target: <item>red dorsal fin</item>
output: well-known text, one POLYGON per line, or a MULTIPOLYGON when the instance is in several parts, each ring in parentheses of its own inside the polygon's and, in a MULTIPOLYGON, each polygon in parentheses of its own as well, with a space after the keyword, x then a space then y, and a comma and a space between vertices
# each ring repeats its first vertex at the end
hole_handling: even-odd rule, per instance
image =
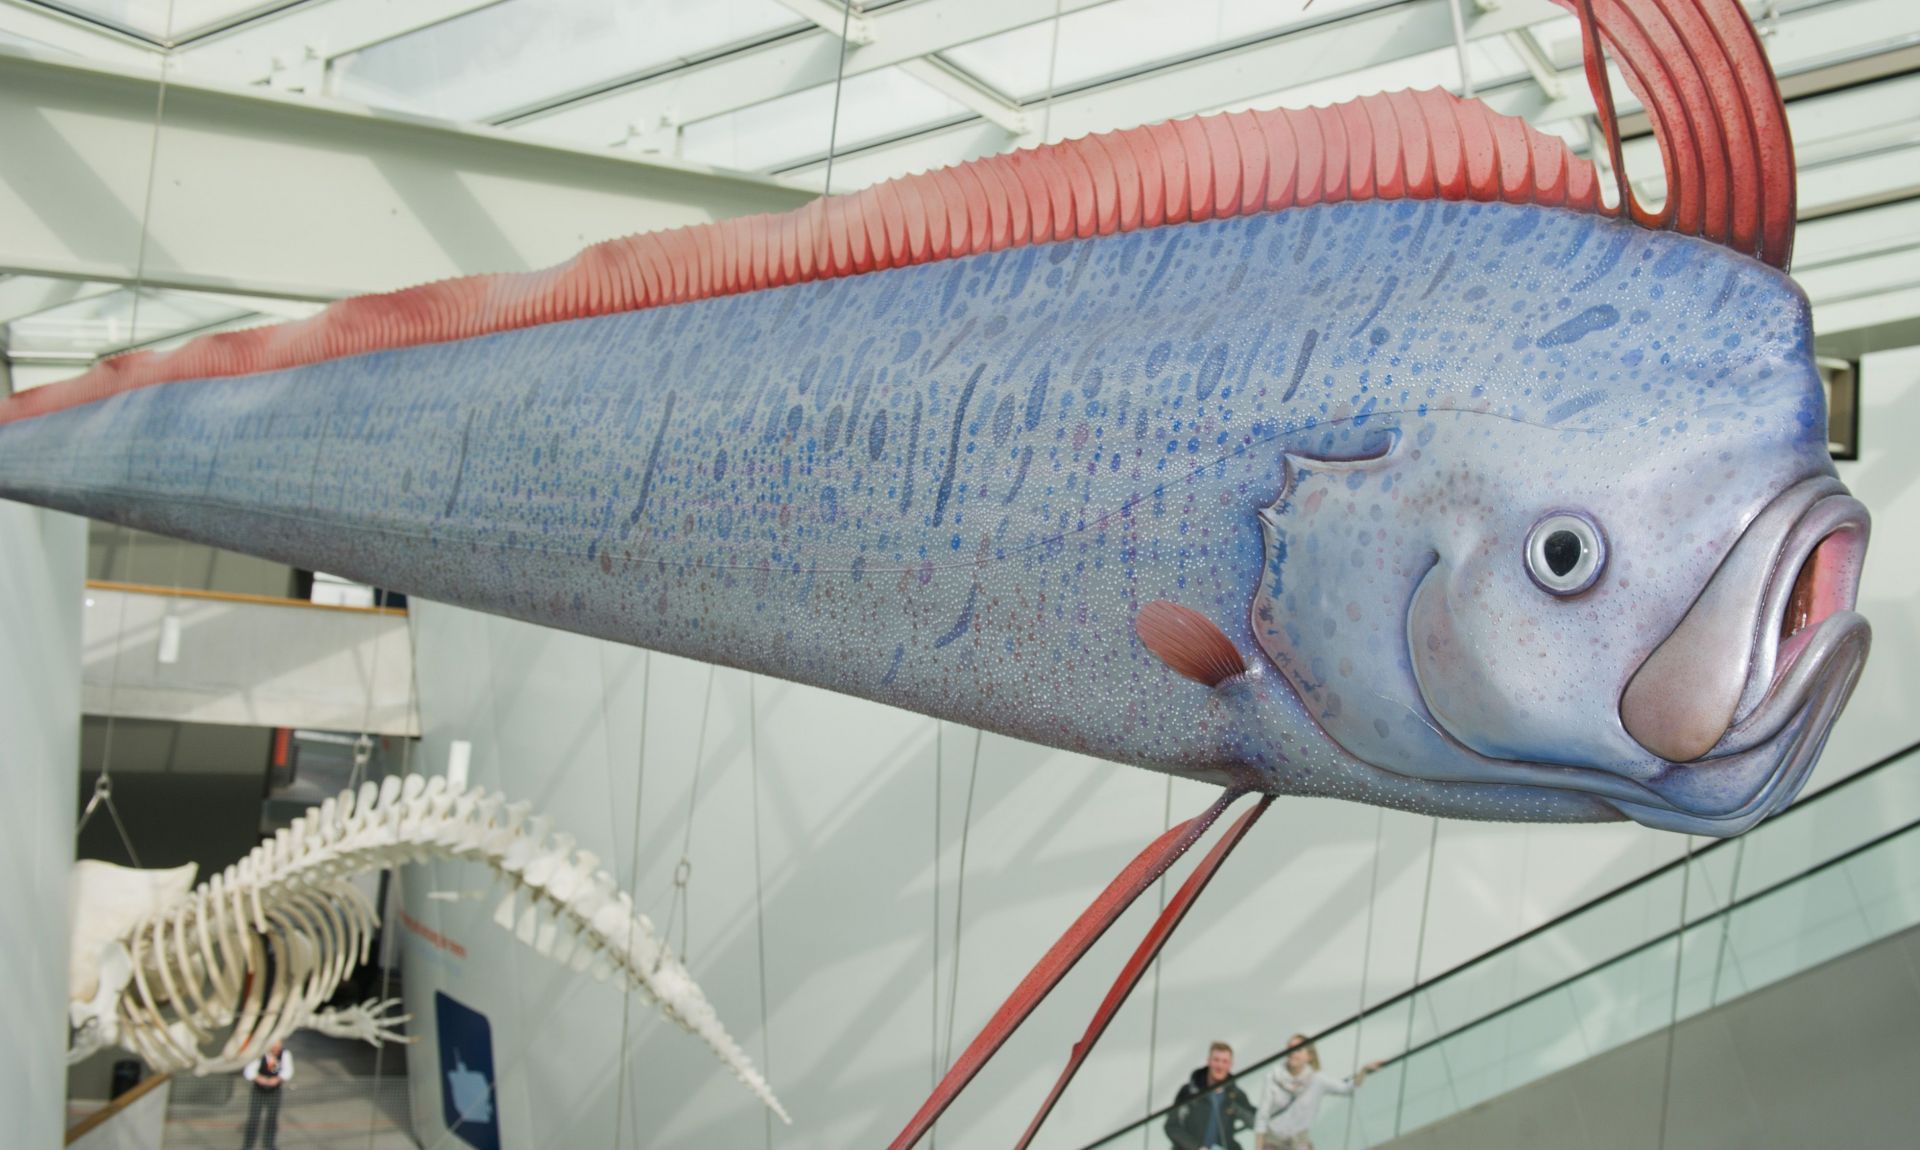
POLYGON ((844 276, 1018 246, 1349 199, 1510 200, 1601 211, 1589 162, 1574 156, 1559 139, 1436 89, 1416 99, 1373 94, 1333 109, 1265 110, 1128 129, 981 159, 818 201, 782 215, 735 219, 604 242, 560 266, 528 273, 468 277, 343 301, 304 321, 201 338, 169 352, 132 352, 103 362, 81 376, 0 402, 0 424, 171 381, 252 374, 353 355, 844 276), (1463 178, 1483 169, 1527 174, 1514 185, 1463 178))
MULTIPOLYGON (((340 302, 312 318, 284 325, 202 337, 170 352, 133 352, 100 363, 80 377, 0 401, 0 425, 170 381, 252 374, 353 355, 867 272, 1015 246, 1342 200, 1420 198, 1536 203, 1602 213, 1593 166, 1557 139, 1479 104, 1438 91, 1367 95, 1334 108, 1265 110, 1128 129, 981 159, 821 200, 782 215, 738 219, 607 241, 556 267, 529 273, 469 277, 340 302)), ((1668 177, 1668 200, 1659 212, 1628 204, 1636 223, 1698 235, 1784 269, 1791 250, 1795 192, 1791 145, 1778 88, 1755 31, 1737 0, 1555 0, 1583 17, 1610 47, 1653 122, 1668 177)))
POLYGON ((1142 605, 1136 618, 1135 629, 1143 644, 1174 671, 1192 680, 1213 687, 1246 671, 1244 660, 1232 641, 1212 622, 1199 612, 1172 602, 1156 600, 1142 605))

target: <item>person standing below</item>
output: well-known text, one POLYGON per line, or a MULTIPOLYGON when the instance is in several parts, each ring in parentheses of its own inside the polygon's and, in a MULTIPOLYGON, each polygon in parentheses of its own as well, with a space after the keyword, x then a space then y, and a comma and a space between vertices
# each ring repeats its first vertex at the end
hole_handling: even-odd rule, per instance
POLYGON ((1318 1052, 1303 1034, 1290 1037, 1288 1055, 1267 1074, 1255 1126, 1256 1135, 1255 1150, 1314 1150, 1310 1133, 1326 1095, 1349 1095, 1383 1064, 1370 1062, 1348 1079, 1335 1080, 1321 1074, 1318 1052))
POLYGON ((1188 1082, 1181 1087, 1164 1128, 1176 1150, 1243 1150, 1234 1133, 1252 1126, 1254 1110, 1246 1094, 1230 1079, 1234 1052, 1226 1042, 1211 1043, 1207 1064, 1193 1072, 1188 1082))
POLYGON ((276 1150, 278 1123, 282 1086, 292 1078, 294 1071, 293 1060, 280 1041, 274 1040, 264 1055, 247 1064, 242 1071, 242 1077, 252 1085, 248 1116, 242 1150, 252 1150, 264 1127, 264 1150, 276 1150))

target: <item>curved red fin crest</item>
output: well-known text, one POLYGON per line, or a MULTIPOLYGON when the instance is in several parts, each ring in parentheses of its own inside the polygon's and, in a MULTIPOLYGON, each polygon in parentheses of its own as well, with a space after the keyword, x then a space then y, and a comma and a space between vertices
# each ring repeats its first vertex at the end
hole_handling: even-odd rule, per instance
POLYGON ((1165 600, 1155 600, 1142 605, 1135 620, 1135 630, 1144 645, 1173 670, 1185 677, 1212 687, 1246 671, 1244 659, 1230 638, 1216 625, 1199 612, 1165 600))
POLYGON ((1604 40, 1636 96, 1643 102, 1659 144, 1669 190, 1660 210, 1652 211, 1635 201, 1622 175, 1623 208, 1643 227, 1673 230, 1711 240, 1783 270, 1789 265, 1795 219, 1796 182, 1790 134, 1777 82, 1757 32, 1737 0, 1554 0, 1581 18, 1586 46, 1586 69, 1618 175, 1620 168, 1619 132, 1597 40, 1604 40))

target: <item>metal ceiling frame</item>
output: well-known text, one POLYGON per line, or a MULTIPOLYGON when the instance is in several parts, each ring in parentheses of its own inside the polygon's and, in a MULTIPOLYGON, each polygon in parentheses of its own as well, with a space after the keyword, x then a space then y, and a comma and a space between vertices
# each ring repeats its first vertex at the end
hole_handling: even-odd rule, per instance
MULTIPOLYGON (((1058 88, 1047 98, 1047 114, 956 64, 948 51, 1104 5, 1115 0, 988 0, 774 0, 795 14, 791 26, 661 65, 593 81, 496 114, 490 123, 528 137, 561 136, 593 151, 680 128, 890 67, 936 90, 964 110, 889 137, 835 150, 836 183, 845 186, 1038 142, 1043 129, 1055 139, 1216 109, 1275 103, 1285 93, 1455 47, 1450 0, 1380 0, 1058 88)), ((87 12, 78 0, 0 0, 0 29, 130 72, 165 73, 189 87, 226 84, 324 98, 335 61, 495 6, 507 0, 264 0, 243 14, 165 43, 87 12)), ((1801 265, 1817 298, 1848 285, 1889 282, 1889 256, 1909 257, 1920 239, 1920 136, 1905 132, 1898 114, 1803 157, 1801 265), (1886 249, 1887 228, 1906 246, 1886 249), (1862 276, 1849 279, 1845 269, 1858 260, 1862 276)), ((1853 103, 1911 96, 1920 66, 1920 27, 1910 0, 1745 0, 1777 44, 1795 45, 1778 63, 1794 117, 1820 116, 1832 93, 1860 89, 1853 103), (1857 51, 1862 29, 1887 28, 1890 46, 1863 56, 1857 51)), ((1463 34, 1468 42, 1498 39, 1519 63, 1510 75, 1476 76, 1480 96, 1496 109, 1544 124, 1589 123, 1594 109, 1577 62, 1538 36, 1541 25, 1568 17, 1548 0, 1467 0, 1463 34)), ((187 278, 165 285, 187 290, 260 289, 281 297, 322 298, 339 290, 187 278)), ((0 279, 0 304, 38 292, 56 306, 63 289, 0 279)), ((770 175, 811 179, 827 160, 824 152, 780 164, 770 175)), ((1646 123, 1621 88, 1624 133, 1645 135, 1646 123)), ((1630 143, 1629 169, 1648 171, 1651 141, 1630 143)), ((99 270, 75 266, 55 273, 79 279, 99 270)), ((1658 195, 1658 174, 1636 181, 1658 195)), ((372 113, 374 120, 412 121, 410 117, 372 113)))
MULTIPOLYGON (((1052 7, 1029 0, 896 0, 884 7, 867 9, 865 43, 849 38, 843 73, 838 32, 815 24, 682 63, 609 78, 524 108, 506 110, 491 118, 492 123, 514 127, 539 125, 547 130, 562 129, 576 139, 618 139, 620 126, 663 112, 678 126, 697 122, 878 70, 936 56, 942 51, 1056 18, 1052 7), (593 127, 569 127, 580 120, 593 127)), ((990 103, 1016 109, 1020 102, 968 76, 990 103)), ((1061 16, 1097 7, 1113 0, 1059 0, 1061 16)), ((953 72, 966 75, 946 61, 938 62, 953 72)))
POLYGON ((37 9, 44 13, 136 41, 155 51, 165 51, 207 36, 258 20, 272 17, 289 8, 316 2, 316 0, 263 0, 252 7, 208 25, 193 29, 178 37, 170 35, 157 37, 133 25, 95 11, 74 0, 7 0, 13 6, 25 9, 37 9))

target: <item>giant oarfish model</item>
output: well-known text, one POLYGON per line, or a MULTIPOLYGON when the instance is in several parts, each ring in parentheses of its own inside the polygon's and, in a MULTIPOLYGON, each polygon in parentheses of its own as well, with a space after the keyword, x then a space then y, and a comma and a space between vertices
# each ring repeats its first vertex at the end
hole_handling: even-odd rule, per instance
MULTIPOLYGON (((1365 97, 1336 107, 1202 117, 1045 146, 879 185, 795 211, 612 241, 548 272, 464 279, 338 304, 313 320, 105 362, 77 381, 17 396, 0 413, 0 494, 330 571, 471 607, 832 688, 1006 734, 1262 794, 1332 795, 1439 815, 1528 820, 1631 819, 1693 834, 1734 835, 1793 799, 1865 661, 1870 632, 1852 607, 1869 521, 1830 466, 1805 297, 1787 277, 1795 188, 1783 106, 1754 30, 1735 0, 1561 0, 1578 12, 1622 207, 1604 207, 1594 166, 1524 123, 1438 91, 1365 97), (1667 201, 1651 212, 1627 188, 1601 48, 1604 39, 1645 104, 1666 168, 1667 201)), ((1113 916, 1205 830, 1224 804, 1149 847, 1036 970, 901 1138, 909 1142, 1113 916)))
POLYGON ((784 1120, 786 1113, 689 974, 594 856, 523 803, 436 777, 410 775, 362 785, 321 803, 232 866, 190 890, 195 867, 143 872, 88 860, 76 864, 70 1013, 70 1063, 114 1044, 132 1050, 157 1070, 202 1074, 238 1069, 274 1042, 305 1028, 379 1044, 402 1037, 392 1001, 326 1008, 343 981, 367 960, 379 918, 353 878, 411 862, 464 861, 485 865, 506 888, 493 920, 536 951, 604 981, 611 976, 655 1003, 664 1015, 706 1042, 735 1075, 784 1120))

